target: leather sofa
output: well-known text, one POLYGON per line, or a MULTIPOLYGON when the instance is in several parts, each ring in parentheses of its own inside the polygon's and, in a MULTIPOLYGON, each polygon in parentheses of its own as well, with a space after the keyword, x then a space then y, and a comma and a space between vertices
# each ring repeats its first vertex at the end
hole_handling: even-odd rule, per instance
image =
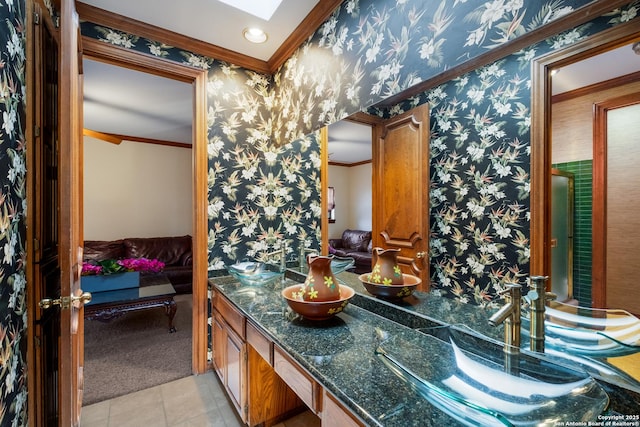
POLYGON ((359 274, 371 272, 372 266, 372 248, 371 231, 344 229, 341 239, 329 239, 329 253, 337 256, 354 258, 355 262, 354 268, 349 271, 359 274))
POLYGON ((168 277, 178 294, 191 293, 192 289, 193 262, 192 255, 192 236, 141 238, 127 238, 110 241, 84 241, 83 261, 101 261, 107 259, 141 258, 156 259, 165 263, 164 273, 168 277))

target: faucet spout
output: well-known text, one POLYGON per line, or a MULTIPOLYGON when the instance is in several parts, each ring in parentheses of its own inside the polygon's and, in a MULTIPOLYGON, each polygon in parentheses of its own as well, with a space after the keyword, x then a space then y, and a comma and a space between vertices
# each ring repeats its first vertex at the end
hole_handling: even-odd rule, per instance
POLYGON ((287 249, 287 245, 286 240, 283 240, 281 245, 279 249, 275 251, 266 254, 267 257, 273 256, 277 256, 279 257, 280 265, 280 271, 282 272, 286 271, 286 263, 287 249))
POLYGON ((507 284, 506 289, 499 293, 505 296, 506 304, 489 318, 489 324, 493 326, 504 324, 504 352, 507 354, 518 354, 520 350, 521 320, 521 285, 517 284, 507 284))
POLYGON ((489 318, 489 322, 491 326, 497 326, 503 323, 507 318, 511 317, 514 309, 513 302, 509 302, 504 305, 495 313, 489 318))

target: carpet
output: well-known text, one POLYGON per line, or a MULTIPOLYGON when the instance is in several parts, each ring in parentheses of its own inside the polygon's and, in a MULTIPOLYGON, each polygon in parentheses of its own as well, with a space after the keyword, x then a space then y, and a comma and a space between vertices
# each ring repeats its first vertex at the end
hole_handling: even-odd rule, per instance
POLYGON ((83 406, 88 405, 162 384, 191 375, 192 357, 192 295, 176 295, 177 311, 173 322, 177 329, 176 333, 168 333, 168 320, 163 308, 155 308, 126 314, 107 323, 94 320, 85 322, 85 360, 83 406))

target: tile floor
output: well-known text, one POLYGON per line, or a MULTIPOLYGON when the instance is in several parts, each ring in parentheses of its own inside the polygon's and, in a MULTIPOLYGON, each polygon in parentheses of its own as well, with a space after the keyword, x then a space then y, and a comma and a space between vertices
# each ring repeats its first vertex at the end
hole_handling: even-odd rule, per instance
POLYGON ((81 427, 137 427, 141 426, 166 427, 185 427, 189 426, 206 427, 235 427, 243 425, 213 372, 201 375, 187 377, 172 382, 109 400, 83 407, 81 415, 81 427))
MULTIPOLYGON (((83 407, 81 417, 81 427, 137 427, 141 426, 166 427, 237 427, 244 425, 237 415, 221 386, 217 377, 213 372, 197 376, 191 376, 134 393, 83 407)), ((308 411, 274 426, 275 427, 320 427, 320 419, 308 411)))

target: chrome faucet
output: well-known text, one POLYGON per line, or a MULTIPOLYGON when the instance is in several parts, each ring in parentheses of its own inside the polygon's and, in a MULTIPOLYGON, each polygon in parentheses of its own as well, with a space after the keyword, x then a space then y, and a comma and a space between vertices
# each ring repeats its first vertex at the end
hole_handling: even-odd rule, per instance
POLYGON ((549 276, 531 276, 530 281, 530 289, 528 293, 525 297, 530 306, 530 350, 537 352, 544 352, 545 344, 545 307, 547 302, 556 299, 557 295, 546 291, 546 282, 549 276))
POLYGON ((287 249, 287 245, 286 240, 283 240, 279 249, 272 252, 266 254, 266 257, 277 256, 275 255, 279 256, 280 264, 280 272, 282 272, 286 271, 286 263, 287 249))
POLYGON ((521 290, 522 286, 519 284, 507 284, 505 289, 498 294, 504 296, 506 304, 490 317, 489 322, 492 326, 496 326, 500 324, 504 323, 504 353, 512 355, 520 353, 520 345, 521 305, 521 290))

